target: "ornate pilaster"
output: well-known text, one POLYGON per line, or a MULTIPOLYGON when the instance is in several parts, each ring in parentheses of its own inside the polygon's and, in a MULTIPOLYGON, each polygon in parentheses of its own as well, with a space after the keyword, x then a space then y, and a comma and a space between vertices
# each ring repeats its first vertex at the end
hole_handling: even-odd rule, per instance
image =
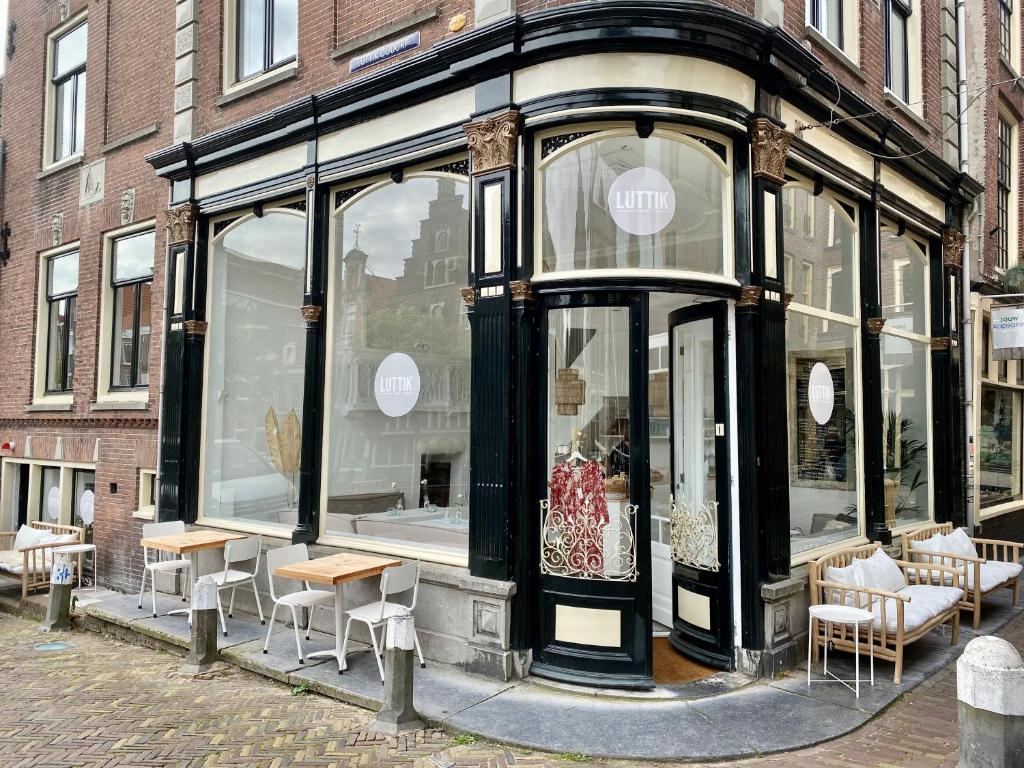
POLYGON ((300 312, 303 319, 307 324, 316 324, 320 321, 322 310, 320 306, 314 305, 305 305, 300 308, 300 312))
POLYGON ((945 229, 942 233, 942 243, 943 263, 945 267, 953 269, 958 269, 962 268, 962 260, 966 239, 963 233, 957 228, 950 227, 945 229))
POLYGON ((170 209, 166 212, 168 229, 168 246, 190 244, 194 241, 196 220, 197 216, 196 207, 194 203, 189 202, 170 209))
POLYGON ((511 298, 513 302, 519 302, 532 301, 534 296, 530 282, 523 280, 511 281, 509 287, 511 298))
POLYGON ((944 337, 932 337, 930 340, 930 349, 934 352, 948 351, 951 346, 951 341, 950 337, 946 336, 944 337))
POLYGON ((736 302, 737 308, 746 307, 757 307, 760 301, 763 291, 762 286, 743 286, 740 291, 740 295, 736 302))
POLYGON ((491 117, 481 121, 468 123, 464 125, 468 146, 472 155, 472 170, 474 175, 515 167, 516 160, 520 113, 514 109, 502 114, 491 117))
POLYGON ((184 329, 187 334, 195 336, 205 336, 208 328, 208 324, 206 321, 192 319, 184 321, 184 329))
POLYGON ((871 317, 866 320, 866 328, 869 333, 877 337, 881 332, 886 322, 886 319, 882 317, 871 317))
POLYGON ((460 288, 460 294, 463 301, 467 307, 472 308, 476 302, 476 290, 472 287, 460 288))
POLYGON ((785 183, 785 171, 786 157, 793 135, 788 132, 768 118, 760 117, 754 119, 750 126, 750 134, 753 174, 755 178, 764 178, 781 185, 785 183))

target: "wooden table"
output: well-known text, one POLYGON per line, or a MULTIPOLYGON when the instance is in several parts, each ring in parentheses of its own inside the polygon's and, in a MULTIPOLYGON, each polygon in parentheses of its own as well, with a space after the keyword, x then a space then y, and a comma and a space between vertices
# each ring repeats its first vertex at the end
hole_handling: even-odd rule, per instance
MULTIPOLYGON (((198 576, 199 564, 199 552, 204 550, 222 548, 230 541, 244 539, 247 535, 214 530, 196 530, 183 533, 147 538, 143 538, 140 543, 143 547, 168 552, 179 556, 188 555, 191 562, 190 575, 190 595, 198 576)), ((189 609, 177 609, 169 611, 169 614, 188 613, 191 621, 191 603, 189 609)))
POLYGON ((347 553, 340 553, 321 558, 295 563, 275 569, 274 573, 277 577, 333 586, 335 590, 335 649, 320 651, 308 654, 308 658, 335 657, 339 664, 339 673, 345 669, 341 652, 344 633, 343 624, 344 612, 343 585, 347 582, 379 575, 387 568, 400 565, 401 560, 366 555, 347 553))

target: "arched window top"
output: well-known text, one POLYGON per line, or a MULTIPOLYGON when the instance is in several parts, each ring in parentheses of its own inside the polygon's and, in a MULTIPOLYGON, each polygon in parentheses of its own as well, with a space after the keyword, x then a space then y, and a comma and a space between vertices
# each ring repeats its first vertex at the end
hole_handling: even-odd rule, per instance
POLYGON ((263 210, 261 214, 248 213, 234 220, 227 218, 213 224, 212 252, 216 255, 231 256, 252 261, 266 261, 284 267, 295 269, 305 269, 305 250, 295 248, 295 242, 305 242, 306 215, 304 211, 292 208, 276 207, 263 210))
POLYGON ((881 312, 886 321, 885 328, 925 336, 929 333, 928 313, 930 304, 927 242, 896 223, 882 220, 879 229, 879 265, 881 293, 881 312))
POLYGON ((697 129, 659 126, 646 138, 640 138, 633 124, 578 128, 538 136, 537 228, 535 244, 538 274, 569 278, 583 271, 661 270, 728 278, 732 276, 732 213, 731 146, 727 139, 697 129))

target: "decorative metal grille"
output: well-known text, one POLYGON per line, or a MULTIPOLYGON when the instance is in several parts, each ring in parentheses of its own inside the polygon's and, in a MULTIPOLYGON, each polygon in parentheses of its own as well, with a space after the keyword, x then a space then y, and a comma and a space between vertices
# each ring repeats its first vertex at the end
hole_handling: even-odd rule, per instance
POLYGON ((213 229, 213 235, 215 239, 218 236, 241 217, 235 217, 221 220, 215 223, 213 229))
POLYGON ((590 513, 590 509, 569 514, 558 508, 551 509, 548 500, 541 500, 540 505, 542 518, 541 535, 541 570, 543 574, 572 578, 617 581, 637 581, 637 566, 635 533, 637 505, 625 505, 609 509, 609 520, 605 521, 590 513))
POLYGON ((703 136, 698 135, 686 134, 692 139, 702 144, 708 148, 720 158, 723 163, 727 161, 727 149, 725 144, 703 136))
POLYGON ((541 159, 545 158, 559 149, 579 139, 592 135, 595 131, 578 132, 562 134, 545 138, 541 142, 541 159))
POLYGON ((366 186, 361 186, 357 187, 352 187, 337 191, 334 197, 334 206, 336 210, 348 201, 367 188, 366 186))
POLYGON ((678 503, 671 498, 670 526, 671 532, 671 552, 673 560, 681 564, 713 572, 719 571, 720 565, 718 554, 718 501, 702 503, 698 509, 690 510, 685 503, 678 503))
POLYGON ((444 173, 448 173, 461 176, 469 176, 469 161, 467 157, 462 159, 454 161, 431 168, 430 170, 434 172, 444 173))

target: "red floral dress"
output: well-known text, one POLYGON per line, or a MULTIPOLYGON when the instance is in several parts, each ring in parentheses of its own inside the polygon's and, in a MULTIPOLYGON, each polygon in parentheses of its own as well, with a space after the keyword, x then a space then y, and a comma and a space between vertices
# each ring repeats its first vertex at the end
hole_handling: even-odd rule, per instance
POLYGON ((594 461, 588 461, 578 466, 567 463, 559 463, 553 469, 550 484, 550 509, 559 511, 567 527, 571 529, 567 553, 568 565, 572 570, 597 574, 603 573, 603 531, 610 518, 605 496, 604 479, 600 464, 594 461))

